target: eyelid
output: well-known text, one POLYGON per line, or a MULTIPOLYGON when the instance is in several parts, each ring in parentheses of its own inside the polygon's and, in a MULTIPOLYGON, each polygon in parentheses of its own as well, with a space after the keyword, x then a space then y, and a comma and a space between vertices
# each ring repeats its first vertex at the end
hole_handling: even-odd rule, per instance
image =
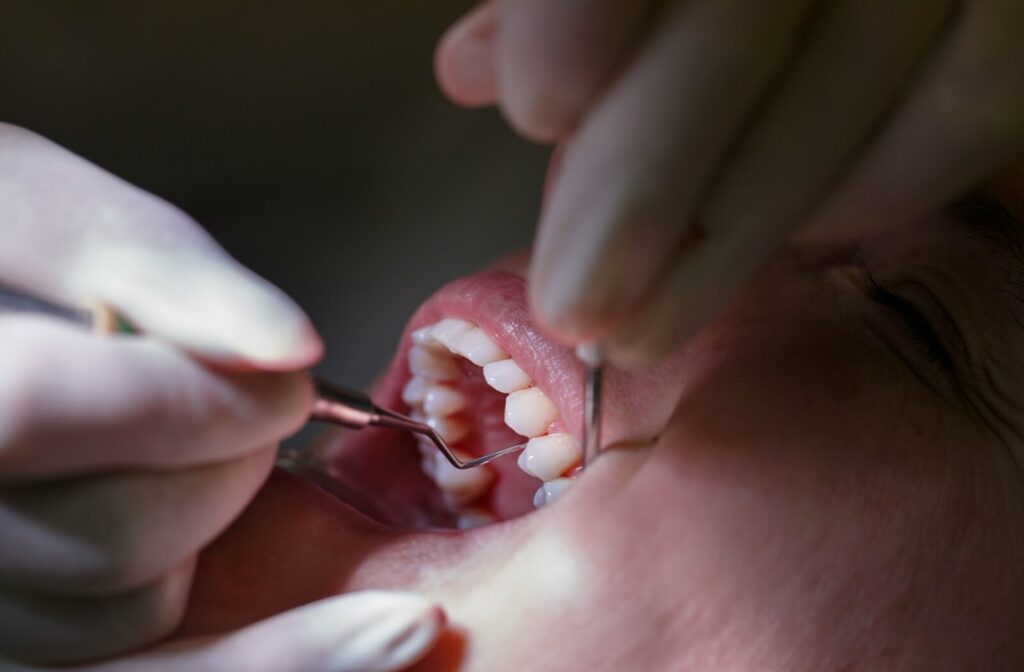
POLYGON ((957 365, 963 357, 963 342, 959 331, 948 312, 928 288, 918 283, 904 283, 894 289, 883 285, 868 273, 873 299, 898 316, 903 322, 903 326, 927 353, 928 357, 947 375, 955 387, 959 388, 958 373, 963 367, 957 365), (915 301, 905 295, 911 292, 918 297, 915 301), (922 309, 920 303, 928 304, 928 309, 922 309))
POLYGON ((940 337, 943 343, 954 357, 961 358, 965 357, 967 352, 966 343, 956 321, 935 294, 926 285, 916 282, 908 282, 896 288, 889 288, 913 305, 927 320, 940 337), (924 309, 920 308, 922 303, 926 305, 924 309), (911 293, 911 298, 907 298, 907 293, 911 293))

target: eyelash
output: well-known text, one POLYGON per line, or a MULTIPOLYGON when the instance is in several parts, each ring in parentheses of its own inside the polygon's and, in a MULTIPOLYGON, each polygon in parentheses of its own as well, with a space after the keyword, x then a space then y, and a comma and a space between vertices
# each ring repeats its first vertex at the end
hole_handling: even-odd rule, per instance
POLYGON ((889 290, 873 278, 869 276, 871 284, 871 298, 900 317, 901 321, 916 343, 931 362, 942 368, 945 373, 951 375, 955 373, 955 369, 952 358, 942 339, 930 322, 912 302, 889 290))

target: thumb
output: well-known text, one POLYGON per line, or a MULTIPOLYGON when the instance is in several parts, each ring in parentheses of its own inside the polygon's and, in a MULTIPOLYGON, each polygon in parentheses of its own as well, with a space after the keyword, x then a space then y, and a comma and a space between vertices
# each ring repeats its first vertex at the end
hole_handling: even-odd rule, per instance
MULTIPOLYGON (((225 670, 245 670, 249 672, 385 672, 407 668, 428 653, 443 632, 446 618, 440 606, 414 594, 383 591, 363 591, 323 600, 293 610, 222 637, 182 640, 165 644, 144 653, 101 664, 71 669, 75 672, 211 672, 225 670)), ((20 672, 39 672, 38 668, 14 668, 20 672)))

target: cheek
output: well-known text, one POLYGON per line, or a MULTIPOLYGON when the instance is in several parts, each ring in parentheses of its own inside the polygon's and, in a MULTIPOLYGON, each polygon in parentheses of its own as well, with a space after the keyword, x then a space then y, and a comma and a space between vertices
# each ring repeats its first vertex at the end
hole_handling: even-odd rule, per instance
POLYGON ((788 454, 797 459, 809 448, 815 453, 832 448, 846 448, 851 441, 869 446, 880 439, 880 427, 892 427, 910 391, 908 377, 875 347, 858 339, 847 330, 792 321, 779 328, 748 326, 717 337, 714 343, 695 349, 686 384, 680 396, 670 426, 689 441, 717 447, 718 451, 731 447, 752 459, 785 459, 788 454))

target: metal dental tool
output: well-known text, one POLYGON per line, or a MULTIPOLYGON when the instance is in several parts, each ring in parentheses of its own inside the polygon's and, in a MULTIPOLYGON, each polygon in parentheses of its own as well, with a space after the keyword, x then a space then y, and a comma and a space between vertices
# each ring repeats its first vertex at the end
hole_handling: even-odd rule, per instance
MULTIPOLYGON (((525 448, 525 443, 510 446, 473 459, 464 460, 458 457, 436 430, 425 423, 377 405, 364 393, 332 384, 314 377, 316 393, 309 417, 309 421, 319 421, 358 430, 371 426, 410 432, 427 438, 444 456, 451 465, 458 469, 472 469, 525 448)), ((105 305, 97 303, 94 309, 83 309, 65 306, 39 298, 21 290, 0 284, 0 314, 7 311, 43 314, 79 324, 102 334, 133 331, 126 321, 105 305)))
POLYGON ((603 358, 599 345, 595 343, 586 343, 577 347, 576 352, 577 359, 584 365, 584 386, 583 463, 584 470, 589 468, 596 459, 600 451, 601 411, 601 400, 603 365, 603 358))
POLYGON ((371 426, 408 431, 428 438, 455 468, 468 469, 486 464, 498 458, 525 448, 525 443, 510 446, 473 459, 463 460, 458 457, 435 429, 426 424, 385 408, 375 405, 370 397, 364 393, 351 390, 314 378, 317 393, 310 415, 310 420, 330 423, 358 430, 371 426))

